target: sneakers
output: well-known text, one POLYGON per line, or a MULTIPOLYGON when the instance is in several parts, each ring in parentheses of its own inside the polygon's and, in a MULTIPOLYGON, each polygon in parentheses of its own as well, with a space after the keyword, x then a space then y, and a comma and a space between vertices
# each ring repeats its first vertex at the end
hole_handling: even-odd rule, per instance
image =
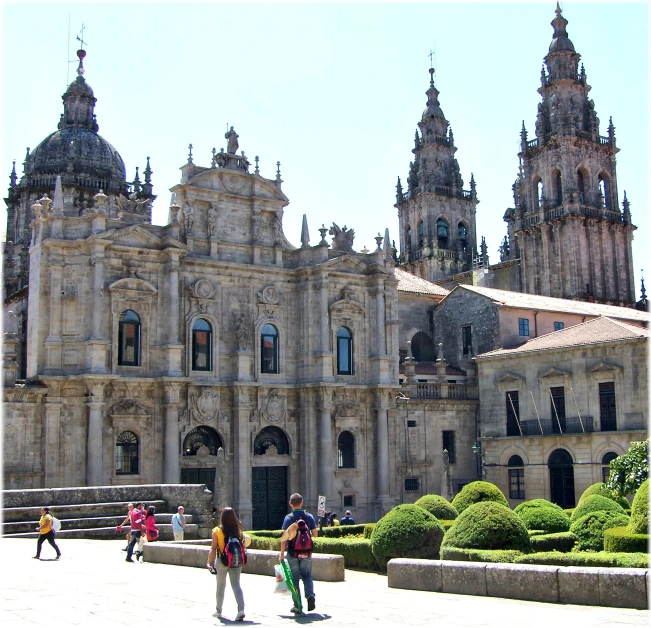
POLYGON ((308 611, 313 611, 315 608, 315 597, 313 596, 311 596, 307 598, 308 605, 307 608, 308 611))
POLYGON ((220 612, 214 612, 212 616, 216 618, 222 619, 222 613, 220 612))
POLYGON ((142 561, 142 557, 144 553, 139 551, 135 553, 136 559, 137 562, 139 560, 142 561))
POLYGON ((59 554, 57 555, 55 560, 59 560, 61 558, 61 554, 59 554))
POLYGON ((40 560, 40 557, 38 556, 34 556, 31 558, 35 559, 40 560))
POLYGON ((126 558, 125 561, 128 562, 132 563, 134 562, 132 558, 126 558))
POLYGON ((245 616, 244 610, 237 613, 237 614, 234 621, 239 622, 244 620, 245 616))
POLYGON ((290 612, 296 614, 303 614, 303 612, 296 607, 295 606, 291 608, 290 612))
POLYGON ((128 546, 124 548, 121 550, 126 552, 127 550, 128 552, 128 546))

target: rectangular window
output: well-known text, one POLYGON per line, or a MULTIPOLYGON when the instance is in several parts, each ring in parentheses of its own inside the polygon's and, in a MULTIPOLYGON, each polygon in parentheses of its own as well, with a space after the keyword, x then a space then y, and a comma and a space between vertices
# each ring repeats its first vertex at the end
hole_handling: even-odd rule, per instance
POLYGON ((455 431, 442 431, 442 435, 443 449, 448 451, 449 461, 451 463, 455 463, 455 431))
POLYGON ((519 395, 518 391, 507 391, 505 396, 506 400, 506 430, 507 436, 520 436, 520 430, 517 422, 520 420, 519 401, 519 395))
POLYGON ((418 492, 420 489, 420 483, 419 478, 405 478, 404 483, 404 488, 405 492, 418 492))
POLYGON ((519 318, 519 335, 522 336, 529 336, 529 319, 527 318, 519 318))
POLYGON ((524 469, 518 468, 508 470, 509 482, 509 499, 525 499, 524 469))
POLYGON ((609 466, 606 466, 602 467, 602 481, 605 485, 608 482, 610 474, 610 468, 609 466))
POLYGON ((355 506, 354 499, 354 495, 344 495, 343 498, 343 504, 344 508, 348 508, 353 507, 355 506))
POLYGON ((462 326, 462 334, 463 354, 465 355, 472 354, 472 326, 462 326))
POLYGON ((613 431, 617 429, 616 414, 616 403, 614 382, 605 382, 599 384, 600 408, 600 427, 601 431, 613 431))
POLYGON ((564 329, 564 323, 562 322, 554 322, 554 330, 557 331, 564 329))
POLYGON ((407 426, 411 428, 413 428, 417 427, 417 421, 415 420, 408 420, 407 422, 407 426))
POLYGON ((564 387, 554 387, 550 388, 551 395, 550 406, 550 410, 552 425, 552 433, 564 433, 566 430, 565 418, 566 420, 564 387))

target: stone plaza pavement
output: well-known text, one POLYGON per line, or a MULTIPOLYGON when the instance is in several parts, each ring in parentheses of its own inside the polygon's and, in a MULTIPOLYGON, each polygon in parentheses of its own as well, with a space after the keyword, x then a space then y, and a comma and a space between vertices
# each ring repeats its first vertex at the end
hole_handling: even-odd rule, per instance
MULTIPOLYGON (((237 610, 228 582, 223 611, 227 619, 219 620, 212 617, 215 607, 215 579, 207 570, 159 564, 125 563, 124 541, 59 540, 62 559, 55 562, 53 549, 45 542, 40 561, 33 560, 36 540, 2 538, 3 563, 1 625, 5 628, 39 625, 44 626, 175 626, 179 628, 198 628, 232 623, 237 610)), ((549 604, 493 598, 390 589, 384 575, 347 570, 345 582, 315 582, 317 610, 297 619, 289 611, 291 604, 289 596, 273 593, 274 577, 242 574, 242 583, 246 606, 245 625, 290 626, 294 624, 312 624, 326 626, 386 626, 431 625, 449 628, 557 628, 624 627, 649 625, 649 612, 637 610, 549 604)))

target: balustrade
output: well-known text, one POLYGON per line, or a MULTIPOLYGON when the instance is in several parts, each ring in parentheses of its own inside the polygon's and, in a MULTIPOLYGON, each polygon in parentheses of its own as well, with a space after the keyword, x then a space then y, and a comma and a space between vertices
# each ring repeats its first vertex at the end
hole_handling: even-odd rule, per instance
POLYGON ((563 419, 533 419, 520 421, 520 426, 523 436, 547 435, 564 433, 575 434, 594 431, 594 420, 592 416, 583 416, 581 417, 570 417, 563 419))

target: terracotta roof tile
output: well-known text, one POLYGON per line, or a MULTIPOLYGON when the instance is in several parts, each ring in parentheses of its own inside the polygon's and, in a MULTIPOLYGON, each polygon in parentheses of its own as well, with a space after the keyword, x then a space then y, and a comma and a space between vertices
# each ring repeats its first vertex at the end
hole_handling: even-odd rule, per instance
POLYGON ((446 296, 450 291, 433 283, 398 268, 395 268, 395 275, 398 280, 398 291, 417 294, 434 295, 442 297, 446 296))
POLYGON ((613 342, 620 340, 642 338, 648 338, 651 334, 649 330, 633 324, 629 324, 606 317, 599 317, 586 322, 571 326, 564 329, 534 338, 515 348, 507 349, 499 349, 478 355, 477 359, 516 355, 530 352, 613 342))

